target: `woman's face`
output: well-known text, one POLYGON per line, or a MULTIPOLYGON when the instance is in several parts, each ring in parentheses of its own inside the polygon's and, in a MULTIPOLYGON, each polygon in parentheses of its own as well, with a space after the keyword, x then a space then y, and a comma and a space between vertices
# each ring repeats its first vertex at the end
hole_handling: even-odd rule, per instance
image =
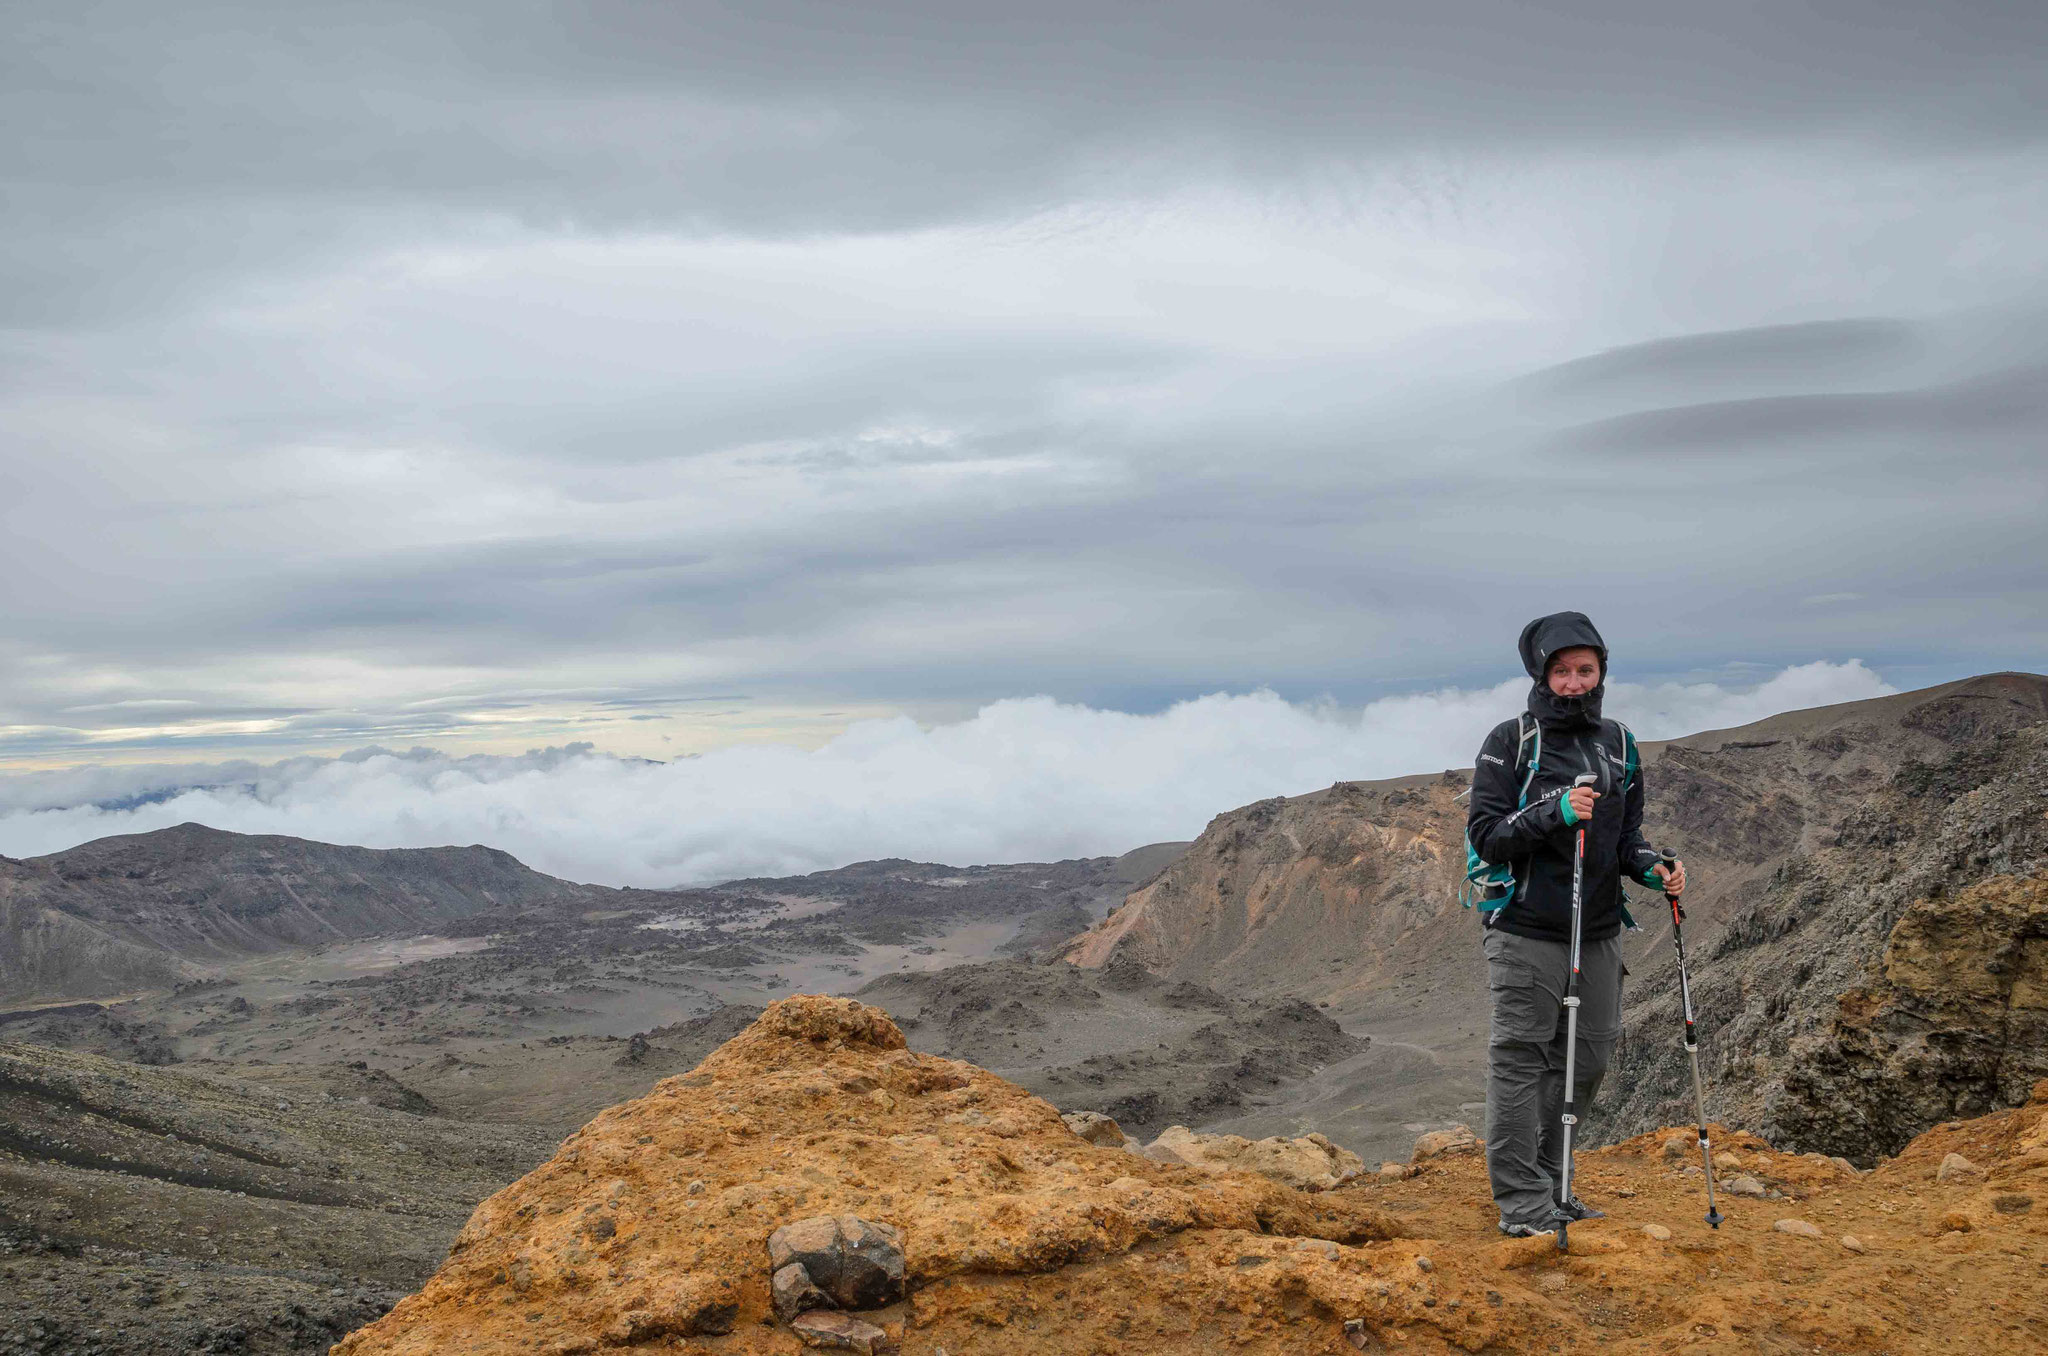
POLYGON ((1597 651, 1589 647, 1575 647, 1560 651, 1551 658, 1547 674, 1548 687, 1555 695, 1567 697, 1583 695, 1600 684, 1600 663, 1597 651))

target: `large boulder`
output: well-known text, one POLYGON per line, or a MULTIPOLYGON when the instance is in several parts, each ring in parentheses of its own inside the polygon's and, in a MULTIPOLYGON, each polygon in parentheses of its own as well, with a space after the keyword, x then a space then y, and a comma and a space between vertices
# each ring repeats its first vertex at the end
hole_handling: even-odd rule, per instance
MULTIPOLYGON (((772 1274, 779 1277, 792 1266, 800 1269, 809 1283, 843 1309, 877 1308, 903 1297, 905 1267, 900 1231, 888 1224, 871 1222, 852 1214, 815 1216, 776 1228, 768 1240, 772 1274)), ((792 1274, 782 1288, 800 1297, 803 1293, 801 1280, 792 1274)))
POLYGON ((1425 1160, 1447 1155, 1476 1153, 1483 1151, 1483 1144, 1467 1125, 1458 1124, 1443 1130, 1428 1132, 1418 1137, 1412 1150, 1411 1163, 1419 1163, 1425 1160))
POLYGON ((1324 1191, 1364 1174, 1366 1165, 1359 1156, 1334 1144, 1319 1132, 1296 1138, 1272 1137, 1253 1141, 1236 1135, 1196 1133, 1183 1126, 1171 1126, 1143 1150, 1147 1156, 1160 1161, 1178 1161, 1206 1171, 1251 1171, 1300 1190, 1324 1191))
POLYGON ((1128 1137, 1114 1119, 1102 1113, 1091 1111, 1075 1111, 1061 1113, 1062 1122, 1077 1136, 1091 1143, 1113 1148, 1124 1146, 1128 1137))

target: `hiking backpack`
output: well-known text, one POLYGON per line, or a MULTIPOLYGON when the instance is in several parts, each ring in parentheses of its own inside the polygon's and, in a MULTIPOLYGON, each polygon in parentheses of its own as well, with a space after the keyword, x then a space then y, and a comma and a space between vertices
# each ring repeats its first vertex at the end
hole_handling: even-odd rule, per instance
MULTIPOLYGON (((1490 864, 1481 858, 1470 840, 1469 828, 1466 837, 1467 858, 1464 878, 1459 889, 1459 904, 1467 909, 1476 906, 1482 916, 1496 912, 1517 896, 1522 886, 1512 863, 1490 864)), ((1517 802, 1517 810, 1527 806, 1529 790, 1542 762, 1541 724, 1526 712, 1518 717, 1518 743, 1512 770, 1522 772, 1517 802)), ((1624 771, 1620 790, 1623 797, 1629 792, 1641 763, 1632 731, 1620 721, 1613 722, 1622 734, 1624 771)), ((1623 916, 1629 927, 1635 926, 1624 907, 1623 916)))

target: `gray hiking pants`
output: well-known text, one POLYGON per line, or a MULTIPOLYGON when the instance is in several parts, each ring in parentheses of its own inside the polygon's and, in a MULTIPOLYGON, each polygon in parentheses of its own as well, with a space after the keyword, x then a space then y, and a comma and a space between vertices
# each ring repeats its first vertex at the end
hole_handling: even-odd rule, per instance
MULTIPOLYGON (((1544 1221, 1557 1201, 1557 1181, 1562 1169, 1562 1112, 1567 1024, 1563 1004, 1569 977, 1569 946, 1488 929, 1483 939, 1491 1003, 1486 1149, 1493 1194, 1503 1219, 1511 1223, 1544 1221)), ((1574 1108, 1582 1123, 1605 1073, 1621 1031, 1622 946, 1620 937, 1582 944, 1574 1108)))

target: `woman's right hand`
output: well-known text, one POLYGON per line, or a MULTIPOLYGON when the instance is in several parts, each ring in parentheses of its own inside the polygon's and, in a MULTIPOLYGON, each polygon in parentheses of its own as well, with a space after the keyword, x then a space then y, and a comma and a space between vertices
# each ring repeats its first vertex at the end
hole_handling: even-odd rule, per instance
POLYGON ((1590 820, 1594 812, 1594 804, 1601 795, 1589 786, 1574 786, 1569 792, 1567 798, 1574 818, 1577 823, 1584 823, 1590 820))

